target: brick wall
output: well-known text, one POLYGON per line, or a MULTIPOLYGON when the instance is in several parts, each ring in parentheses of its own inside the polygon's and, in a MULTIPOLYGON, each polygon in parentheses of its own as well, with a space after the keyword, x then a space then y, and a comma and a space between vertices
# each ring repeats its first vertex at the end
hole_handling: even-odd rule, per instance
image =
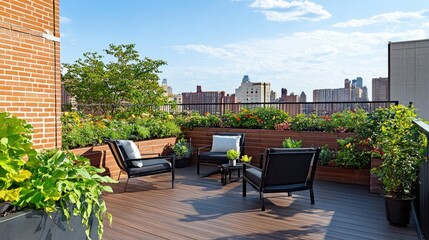
POLYGON ((36 148, 52 148, 61 146, 60 102, 61 98, 60 81, 60 44, 55 39, 48 36, 59 37, 59 0, 0 0, 0 111, 7 111, 13 115, 25 119, 34 126, 33 140, 36 148))

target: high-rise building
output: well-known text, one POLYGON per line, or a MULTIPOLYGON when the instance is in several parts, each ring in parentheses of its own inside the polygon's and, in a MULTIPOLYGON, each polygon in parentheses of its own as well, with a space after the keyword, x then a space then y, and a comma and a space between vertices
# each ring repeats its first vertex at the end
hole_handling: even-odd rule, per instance
POLYGON ((307 102, 307 100, 306 95, 304 91, 302 91, 302 93, 300 95, 299 102, 307 102))
MULTIPOLYGON (((354 83, 348 79, 344 79, 344 88, 332 89, 317 89, 313 90, 313 102, 351 102, 364 101, 368 101, 368 94, 367 89, 365 86, 361 88, 356 86, 357 81, 354 83)), ((313 109, 319 112, 323 112, 329 114, 333 113, 333 112, 345 110, 343 105, 325 105, 321 104, 317 105, 318 109, 313 109)))
POLYGON ((389 80, 390 96, 389 100, 396 100, 407 106, 411 101, 418 110, 419 117, 429 120, 429 100, 428 96, 429 84, 429 39, 424 39, 424 40, 397 42, 393 42, 389 43, 389 80))
POLYGON ((377 78, 373 78, 372 81, 372 101, 386 101, 390 100, 388 98, 389 85, 387 76, 383 78, 381 77, 377 78))
POLYGON ((265 82, 261 82, 255 83, 251 82, 249 77, 248 75, 244 75, 240 86, 235 90, 235 94, 237 98, 237 101, 242 103, 259 102, 270 102, 271 89, 270 88, 270 83, 265 82))
POLYGON ((275 91, 271 90, 270 95, 270 102, 276 102, 277 100, 277 93, 275 91))
POLYGON ((224 107, 221 103, 225 103, 225 99, 230 103, 234 103, 236 98, 229 96, 227 98, 224 91, 209 91, 203 92, 201 87, 199 84, 197 87, 197 92, 188 92, 182 93, 183 110, 188 110, 197 111, 203 114, 208 112, 213 114, 216 113, 220 113, 224 111, 224 107), (206 104, 208 103, 215 103, 213 104, 206 104))
POLYGON ((285 104, 282 104, 278 107, 293 116, 302 112, 301 104, 295 104, 293 103, 298 103, 300 100, 300 96, 294 94, 293 92, 288 95, 287 96, 287 92, 288 92, 286 88, 282 88, 281 91, 281 97, 279 98, 279 102, 285 102, 285 104))
POLYGON ((162 81, 161 87, 163 88, 164 92, 164 96, 171 97, 173 93, 172 94, 172 90, 171 86, 168 85, 167 81, 168 80, 164 78, 162 81))
POLYGON ((362 77, 357 77, 357 78, 352 80, 352 85, 353 85, 358 88, 363 88, 363 81, 362 77))

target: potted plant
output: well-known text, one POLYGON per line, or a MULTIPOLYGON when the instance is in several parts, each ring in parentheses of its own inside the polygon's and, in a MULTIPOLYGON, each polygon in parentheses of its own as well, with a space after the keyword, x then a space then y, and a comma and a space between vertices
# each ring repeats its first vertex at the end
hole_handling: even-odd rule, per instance
POLYGON ((376 132, 374 137, 376 146, 380 149, 383 149, 382 162, 381 166, 372 169, 372 172, 378 175, 383 184, 387 220, 393 225, 401 226, 405 226, 409 223, 410 219, 411 204, 415 197, 412 195, 413 185, 417 178, 419 165, 424 160, 423 151, 423 146, 426 146, 427 139, 421 134, 413 123, 413 121, 416 115, 414 107, 409 108, 399 104, 380 111, 386 111, 386 116, 383 121, 379 123, 380 127, 380 131, 376 132))
POLYGON ((236 164, 236 162, 239 157, 239 153, 238 151, 234 149, 231 149, 227 151, 227 157, 229 161, 230 166, 235 166, 236 164))
POLYGON ((173 147, 172 149, 174 153, 176 156, 176 162, 175 167, 178 168, 182 168, 188 166, 190 162, 190 157, 192 156, 193 152, 193 148, 191 144, 187 142, 187 140, 183 138, 180 138, 173 147))
MULTIPOLYGON (((103 191, 113 191, 110 187, 102 184, 115 182, 107 176, 99 176, 105 170, 93 167, 88 159, 58 150, 46 151, 38 153, 33 149, 30 135, 32 127, 24 121, 10 116, 6 113, 0 113, 0 202, 10 202, 11 207, 5 209, 7 214, 10 209, 24 209, 0 219, 0 232, 7 233, 2 236, 6 239, 43 239, 47 238, 58 239, 66 239, 101 238, 103 231, 103 221, 107 208, 101 197, 103 191), (28 161, 23 161, 24 156, 28 161)), ((107 213, 107 217, 111 222, 111 215, 107 213)))
POLYGON ((243 155, 241 159, 241 162, 246 163, 250 163, 252 158, 253 157, 249 157, 248 155, 243 155))

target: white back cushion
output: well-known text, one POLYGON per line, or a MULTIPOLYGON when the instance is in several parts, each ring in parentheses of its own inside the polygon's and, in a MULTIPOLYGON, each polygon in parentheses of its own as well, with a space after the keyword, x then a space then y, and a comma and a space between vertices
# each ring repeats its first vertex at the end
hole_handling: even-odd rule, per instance
POLYGON ((240 152, 240 136, 229 136, 213 135, 213 139, 211 152, 226 152, 231 149, 234 149, 238 151, 236 152, 240 152))
MULTIPOLYGON (((138 159, 142 157, 138 148, 134 142, 129 140, 118 140, 125 152, 129 160, 130 159, 138 159)), ((138 167, 142 167, 143 165, 143 161, 134 161, 130 162, 135 166, 138 167)))

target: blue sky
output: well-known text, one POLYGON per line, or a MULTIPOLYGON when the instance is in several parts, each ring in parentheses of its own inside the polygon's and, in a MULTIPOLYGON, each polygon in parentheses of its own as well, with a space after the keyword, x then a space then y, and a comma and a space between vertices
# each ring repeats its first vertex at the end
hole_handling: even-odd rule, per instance
POLYGON ((249 75, 252 82, 270 82, 272 89, 279 93, 281 88, 287 88, 289 92, 301 93, 302 90, 311 98, 313 88, 336 88, 343 87, 344 78, 354 79, 359 76, 363 77, 365 86, 371 88, 371 78, 387 76, 387 42, 425 39, 429 38, 429 2, 425 0, 404 1, 400 0, 335 0, 313 1, 258 0, 63 0, 60 7, 61 17, 61 62, 70 63, 78 59, 86 52, 96 52, 103 53, 110 43, 119 44, 134 43, 141 56, 168 61, 168 65, 163 67, 159 78, 166 78, 174 93, 195 91, 197 85, 201 85, 204 91, 224 91, 231 94, 239 86, 243 75, 249 75))

